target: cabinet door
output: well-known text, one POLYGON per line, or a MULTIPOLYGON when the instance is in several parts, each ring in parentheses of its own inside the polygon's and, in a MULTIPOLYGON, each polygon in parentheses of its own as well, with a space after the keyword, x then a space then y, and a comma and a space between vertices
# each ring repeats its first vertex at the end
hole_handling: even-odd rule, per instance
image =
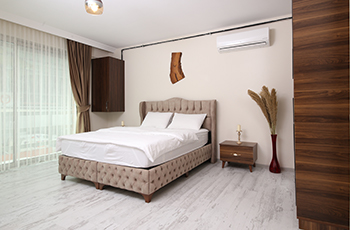
POLYGON ((125 111, 125 105, 124 101, 125 96, 124 87, 124 61, 117 59, 110 59, 109 74, 109 92, 108 99, 109 97, 108 106, 108 111, 113 112, 118 112, 125 111))
POLYGON ((97 59, 93 59, 92 62, 92 112, 106 112, 108 111, 109 85, 109 75, 108 71, 109 61, 107 58, 99 58, 97 59))
POLYGON ((110 57, 106 57, 102 58, 94 59, 92 61, 92 112, 117 112, 124 111, 125 106, 124 103, 125 96, 124 85, 124 61, 110 57))

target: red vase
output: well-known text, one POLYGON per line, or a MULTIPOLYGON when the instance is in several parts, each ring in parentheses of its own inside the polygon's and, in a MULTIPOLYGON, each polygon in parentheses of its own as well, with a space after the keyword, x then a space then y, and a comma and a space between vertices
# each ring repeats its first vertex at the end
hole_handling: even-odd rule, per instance
POLYGON ((271 134, 272 143, 272 147, 273 153, 272 160, 269 167, 270 172, 275 173, 280 173, 281 171, 277 158, 276 146, 277 134, 271 134))

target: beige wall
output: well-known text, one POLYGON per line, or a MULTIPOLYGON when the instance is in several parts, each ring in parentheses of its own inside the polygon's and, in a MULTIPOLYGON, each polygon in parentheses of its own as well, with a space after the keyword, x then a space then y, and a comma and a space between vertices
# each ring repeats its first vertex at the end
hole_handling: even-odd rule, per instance
MULTIPOLYGON (((92 114, 92 125, 94 129, 101 127, 119 125, 123 119, 128 126, 135 126, 140 124, 138 108, 139 102, 143 100, 162 100, 174 97, 182 97, 186 99, 216 99, 218 103, 218 138, 219 142, 226 140, 237 140, 236 132, 237 124, 241 124, 243 130, 242 141, 258 142, 258 164, 269 165, 271 158, 271 143, 268 125, 262 113, 257 105, 247 94, 247 90, 251 89, 256 92, 260 92, 262 86, 266 85, 269 89, 276 88, 279 106, 277 128, 278 139, 277 144, 277 151, 281 167, 294 168, 293 135, 293 115, 292 104, 293 92, 292 69, 292 20, 288 20, 264 25, 270 27, 270 36, 272 45, 270 47, 220 53, 216 49, 216 37, 222 34, 218 34, 130 50, 124 51, 125 69, 126 109, 124 113, 92 114), (170 81, 169 75, 171 56, 171 52, 182 52, 182 69, 186 78, 173 85, 170 81)), ((116 53, 116 57, 120 54, 116 53)))

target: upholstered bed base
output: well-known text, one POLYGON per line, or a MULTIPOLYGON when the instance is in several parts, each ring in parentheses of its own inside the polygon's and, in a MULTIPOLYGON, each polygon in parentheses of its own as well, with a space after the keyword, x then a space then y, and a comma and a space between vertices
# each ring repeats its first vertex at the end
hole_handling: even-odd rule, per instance
POLYGON ((146 202, 150 202, 154 192, 179 177, 185 174, 187 175, 190 170, 208 160, 215 164, 217 156, 216 125, 216 100, 192 101, 179 98, 173 98, 165 101, 145 101, 140 103, 140 111, 141 123, 149 111, 168 112, 175 112, 191 114, 199 114, 203 113, 207 114, 202 126, 210 131, 209 143, 203 147, 186 154, 175 159, 149 169, 144 169, 117 165, 81 159, 60 155, 59 160, 59 172, 63 181, 66 176, 72 176, 93 182, 98 189, 102 189, 106 185, 124 189, 136 192, 142 194, 146 202))
POLYGON ((136 192, 142 194, 147 203, 151 201, 153 193, 167 184, 181 176, 187 173, 192 169, 203 163, 211 158, 211 146, 210 144, 158 166, 148 169, 143 169, 117 165, 86 160, 60 155, 59 158, 59 172, 61 175, 61 179, 64 180, 67 175, 94 182, 96 188, 101 189, 106 185, 124 189, 136 192))

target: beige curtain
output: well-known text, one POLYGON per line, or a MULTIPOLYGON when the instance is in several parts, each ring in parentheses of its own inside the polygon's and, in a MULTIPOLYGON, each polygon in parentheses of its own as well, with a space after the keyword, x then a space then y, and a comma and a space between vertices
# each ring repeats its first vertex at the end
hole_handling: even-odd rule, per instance
POLYGON ((89 107, 90 109, 89 101, 90 73, 92 49, 92 47, 76 42, 67 39, 67 46, 69 63, 70 77, 72 90, 73 94, 77 107, 77 114, 76 133, 87 132, 91 130, 90 124, 89 107))

